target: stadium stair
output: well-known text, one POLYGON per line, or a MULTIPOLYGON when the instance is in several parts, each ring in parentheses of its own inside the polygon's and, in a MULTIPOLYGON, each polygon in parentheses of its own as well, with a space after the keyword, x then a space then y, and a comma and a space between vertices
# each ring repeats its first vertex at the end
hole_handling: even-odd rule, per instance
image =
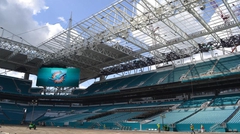
POLYGON ((1 111, 5 117, 9 120, 10 120, 10 116, 9 118, 5 112, 1 110, 1 111))
POLYGON ((143 77, 141 76, 136 76, 131 78, 134 78, 131 80, 122 87, 122 89, 126 89, 128 86, 129 85, 134 82, 136 82, 139 77, 143 77))
POLYGON ((95 122, 93 123, 91 123, 93 124, 88 127, 92 129, 96 128, 99 128, 103 125, 99 124, 101 123, 95 122))
POLYGON ((222 127, 220 123, 217 123, 213 125, 210 127, 210 132, 214 132, 218 129, 224 129, 223 125, 222 127))
POLYGON ((33 111, 29 111, 29 112, 25 114, 27 115, 23 118, 26 118, 23 120, 28 121, 34 121, 45 115, 46 112, 44 111, 34 111, 34 113, 31 112, 33 111))
POLYGON ((158 109, 156 110, 151 110, 137 116, 131 119, 134 120, 139 120, 146 119, 150 117, 159 115, 161 113, 165 111, 163 110, 159 109, 161 110, 158 109))
POLYGON ((181 76, 183 76, 190 68, 190 66, 186 65, 188 66, 174 67, 174 68, 170 74, 168 76, 168 83, 171 83, 180 81, 181 76))
POLYGON ((212 106, 211 105, 214 101, 215 97, 209 102, 208 106, 212 106))
POLYGON ((45 113, 35 119, 36 120, 38 120, 42 118, 42 116, 43 118, 46 113, 45 111, 45 113))
POLYGON ((2 113, 9 121, 10 119, 5 112, 1 110, 2 113))
POLYGON ((214 70, 215 69, 217 64, 218 64, 219 60, 216 60, 215 62, 211 60, 210 63, 211 61, 213 65, 211 69, 206 72, 200 75, 203 76, 201 75, 205 76, 209 76, 214 74, 215 73, 214 70))
POLYGON ((180 120, 172 124, 174 124, 174 126, 179 123, 190 117, 194 115, 203 109, 198 109, 198 110, 189 115, 184 118, 183 118, 180 120))
POLYGON ((227 127, 227 123, 239 112, 240 108, 240 106, 238 106, 238 108, 225 120, 221 123, 217 123, 210 127, 210 132, 214 132, 218 129, 226 129, 227 127))
POLYGON ((180 80, 185 79, 195 66, 197 64, 193 64, 187 72, 180 77, 180 80))
POLYGON ((86 118, 86 120, 91 120, 103 117, 114 113, 113 111, 109 111, 107 112, 106 112, 99 114, 86 118))
POLYGON ((100 124, 102 123, 97 122, 96 125, 99 127, 103 126, 100 124))
POLYGON ((238 108, 225 120, 224 121, 222 124, 222 125, 227 123, 229 121, 239 112, 240 108, 240 106, 238 106, 238 108))
POLYGON ((169 109, 173 110, 178 109, 176 108, 182 104, 176 104, 169 109))
POLYGON ((152 75, 142 82, 138 84, 140 85, 136 86, 138 87, 142 85, 151 78, 157 73, 153 73, 152 75))
POLYGON ((123 124, 122 126, 119 122, 116 122, 115 125, 120 128, 123 128, 123 124))
POLYGON ((203 109, 208 107, 210 103, 210 101, 206 101, 208 102, 204 102, 201 106, 200 108, 203 109))
POLYGON ((149 86, 156 85, 159 80, 160 79, 168 73, 169 73, 169 70, 166 71, 153 73, 155 74, 151 76, 147 79, 140 85, 138 86, 143 87, 149 86))
POLYGON ((156 85, 165 83, 169 83, 170 82, 169 79, 167 79, 170 75, 171 74, 173 73, 175 68, 171 70, 167 75, 162 78, 160 78, 156 84, 156 85))
POLYGON ((150 72, 152 73, 147 73, 139 75, 140 76, 135 79, 134 78, 134 82, 133 80, 132 82, 128 84, 126 88, 132 88, 141 86, 145 81, 155 74, 155 72, 150 72))

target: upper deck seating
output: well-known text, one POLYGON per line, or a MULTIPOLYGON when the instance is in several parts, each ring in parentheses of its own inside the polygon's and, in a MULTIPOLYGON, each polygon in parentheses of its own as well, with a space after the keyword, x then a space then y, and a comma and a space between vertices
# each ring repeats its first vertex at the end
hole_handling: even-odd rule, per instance
POLYGON ((235 105, 240 98, 239 94, 236 95, 236 94, 232 95, 220 95, 215 98, 211 105, 212 106, 218 106, 231 105, 235 105))
POLYGON ((213 96, 212 97, 208 97, 194 98, 186 101, 177 108, 194 108, 195 107, 196 108, 201 107, 202 104, 208 101, 212 100, 213 96))

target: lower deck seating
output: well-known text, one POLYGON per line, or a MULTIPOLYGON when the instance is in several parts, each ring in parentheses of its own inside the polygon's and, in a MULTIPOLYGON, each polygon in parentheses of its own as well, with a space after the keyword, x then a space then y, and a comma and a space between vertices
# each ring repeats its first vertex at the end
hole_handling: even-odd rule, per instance
POLYGON ((26 115, 25 121, 34 121, 41 117, 42 116, 47 112, 45 111, 28 111, 26 115))
MULTIPOLYGON (((164 120, 164 124, 172 124, 188 116, 198 110, 199 109, 194 108, 190 109, 177 109, 169 112, 163 113, 161 114, 165 116, 164 120)), ((155 124, 159 123, 162 124, 162 117, 161 119, 159 115, 155 116, 157 117, 151 118, 151 120, 154 120, 148 124, 155 124)))
POLYGON ((114 113, 110 115, 109 115, 99 118, 92 120, 90 121, 93 122, 116 122, 123 121, 138 115, 139 114, 141 113, 138 112, 116 112, 118 113, 114 113))
POLYGON ((48 122, 58 122, 62 123, 67 122, 71 122, 79 120, 82 120, 88 117, 96 115, 95 113, 82 113, 80 114, 73 114, 65 115, 61 117, 55 118, 53 118, 47 121, 48 122))
MULTIPOLYGON (((10 124, 19 124, 23 120, 24 116, 23 108, 26 108, 28 111, 27 116, 25 120, 30 121, 34 120, 36 122, 40 121, 46 122, 47 125, 59 126, 63 126, 67 124, 71 124, 78 125, 75 127, 87 128, 85 127, 94 128, 102 128, 104 123, 108 128, 115 128, 120 126, 133 128, 139 129, 140 123, 141 121, 142 129, 145 130, 152 128, 156 128, 157 123, 168 125, 174 124, 176 127, 175 129, 179 131, 189 131, 189 124, 195 124, 197 129, 202 123, 206 128, 209 132, 209 128, 215 124, 220 124, 234 114, 231 113, 237 112, 229 122, 227 122, 227 126, 232 129, 240 129, 235 125, 239 123, 240 117, 240 113, 235 103, 231 103, 228 105, 215 106, 208 107, 204 109, 200 109, 199 107, 203 102, 211 100, 212 97, 202 97, 200 98, 195 98, 187 101, 183 103, 184 107, 182 108, 177 107, 177 109, 163 112, 164 113, 154 113, 155 116, 148 118, 146 117, 142 118, 142 113, 146 113, 148 107, 171 108, 173 105, 182 103, 182 101, 168 101, 164 102, 156 101, 148 101, 148 103, 114 104, 116 105, 106 104, 91 106, 81 106, 77 107, 61 106, 42 106, 36 105, 34 108, 33 118, 31 117, 33 106, 28 104, 22 104, 22 105, 11 103, 13 104, 0 103, 2 109, 0 113, 0 122, 3 121, 10 124), (107 112, 106 116, 101 116, 97 118, 93 115, 102 114, 107 112), (84 120, 92 116, 94 116, 92 120, 84 120), (191 106, 197 106, 197 108, 191 108, 191 106), (160 115, 164 116, 163 121, 160 115), (143 120, 148 122, 142 123, 143 120), (113 112, 114 114, 107 115, 113 112), (135 110, 140 110, 136 112, 135 110)), ((218 98, 237 101, 238 93, 234 98, 233 95, 222 95, 215 97, 218 98)))
POLYGON ((237 107, 233 106, 228 106, 224 107, 209 107, 200 111, 192 116, 181 122, 179 123, 182 124, 189 124, 193 123, 202 124, 213 123, 213 124, 217 123, 221 123, 226 119, 235 111, 237 107))

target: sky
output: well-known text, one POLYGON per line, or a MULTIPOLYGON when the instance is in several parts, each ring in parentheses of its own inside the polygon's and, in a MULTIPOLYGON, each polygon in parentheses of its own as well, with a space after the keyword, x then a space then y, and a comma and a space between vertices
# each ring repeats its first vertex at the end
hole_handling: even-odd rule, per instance
POLYGON ((73 24, 81 21, 103 9, 109 6, 115 0, 0 0, 0 26, 15 34, 20 36, 24 39, 28 41, 32 45, 37 45, 68 27, 68 21, 72 12, 73 24))
MULTIPOLYGON (((68 21, 72 13, 73 24, 79 22, 111 5, 115 0, 0 0, 0 26, 9 31, 21 37, 27 41, 32 45, 36 46, 56 34, 62 31, 68 27, 68 21)), ((5 72, 4 70, 0 70, 0 74, 4 74, 17 77, 22 78, 24 74, 11 71, 5 72)), ((31 75, 30 78, 33 82, 33 86, 35 86, 36 80, 36 76, 31 75)), ((92 83, 86 83, 86 85, 80 85, 81 89, 92 83)))
POLYGON ((107 7, 112 3, 115 1, 113 0, 46 0, 45 3, 46 6, 49 7, 48 9, 33 17, 36 21, 45 23, 47 22, 53 24, 57 22, 63 22, 60 24, 65 28, 67 27, 67 23, 71 13, 72 13, 73 19, 73 24, 87 18, 88 17, 98 12, 107 7), (65 23, 65 24, 61 24, 63 23, 65 23))

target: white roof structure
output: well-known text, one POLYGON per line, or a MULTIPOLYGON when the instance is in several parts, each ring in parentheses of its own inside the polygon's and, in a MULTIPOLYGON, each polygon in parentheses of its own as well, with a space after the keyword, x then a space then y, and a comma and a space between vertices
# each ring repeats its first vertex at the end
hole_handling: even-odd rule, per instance
MULTIPOLYGON (((154 64, 167 62, 182 59, 204 51, 202 47, 211 46, 207 51, 219 51, 225 54, 231 52, 231 48, 237 48, 238 43, 231 43, 234 45, 222 47, 223 39, 228 39, 235 35, 237 39, 240 32, 240 2, 236 0, 148 0, 120 0, 105 9, 74 25, 70 28, 45 41, 36 47, 30 46, 21 41, 14 44, 13 40, 4 37, 0 37, 1 50, 0 55, 0 60, 9 64, 5 66, 1 65, 0 67, 15 70, 19 68, 25 68, 25 72, 35 73, 42 64, 47 65, 55 64, 65 66, 81 68, 81 79, 84 80, 101 76, 104 70, 110 73, 117 73, 112 68, 116 67, 121 68, 126 65, 132 65, 136 61, 141 61, 142 65, 135 68, 154 65, 148 61, 151 60, 154 64), (22 57, 16 55, 23 56, 21 60, 14 59, 22 57), (205 44, 200 47, 199 44, 205 44), (17 47, 8 47, 12 45, 17 47), (16 65, 18 67, 11 67, 16 65)), ((202 54, 200 56, 203 60, 202 54)), ((127 71, 126 69, 121 71, 127 71)))

